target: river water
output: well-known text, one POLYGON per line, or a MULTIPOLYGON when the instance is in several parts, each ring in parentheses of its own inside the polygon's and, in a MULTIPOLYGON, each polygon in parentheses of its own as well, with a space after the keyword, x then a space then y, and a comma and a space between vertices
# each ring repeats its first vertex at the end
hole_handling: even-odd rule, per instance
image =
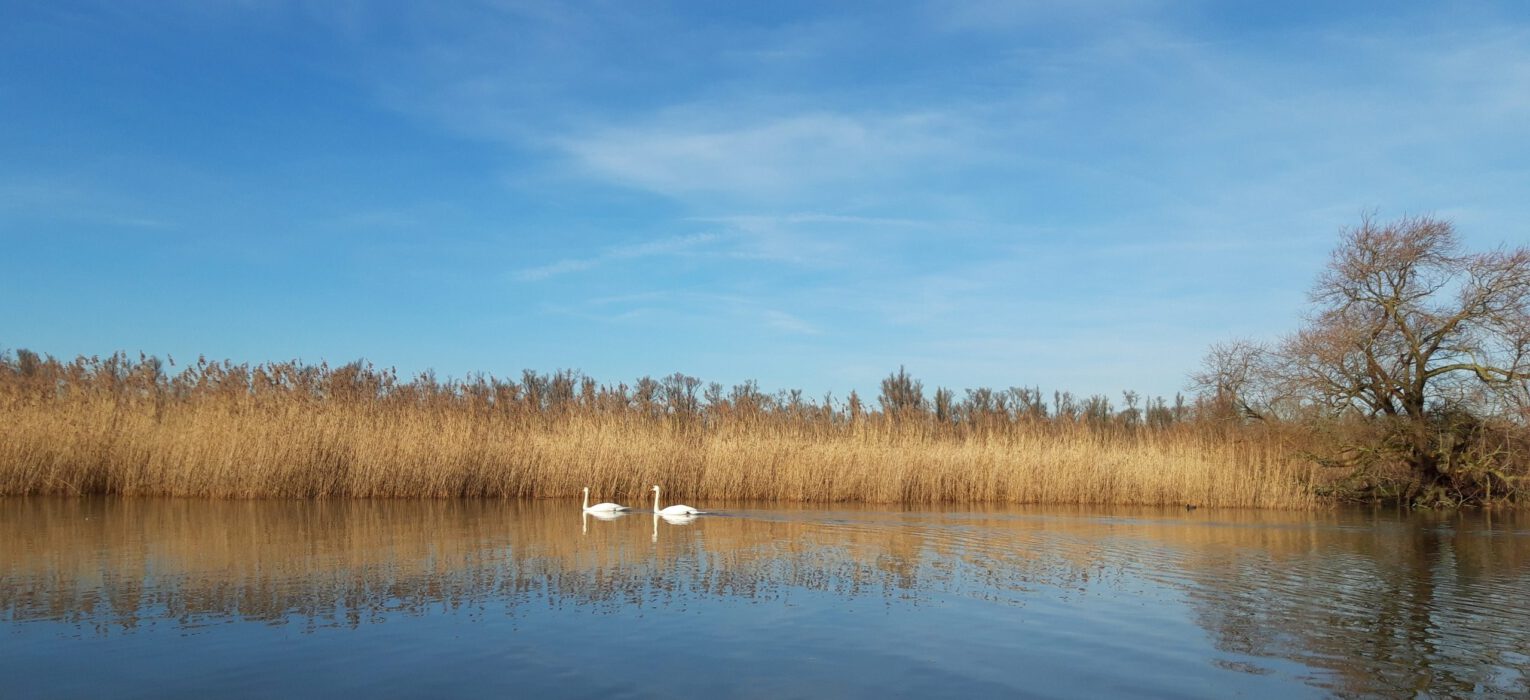
POLYGON ((612 521, 582 516, 576 503, 557 501, 331 501, 311 502, 0 498, 0 697, 172 697, 375 696, 650 697, 680 693, 724 697, 1257 697, 1530 694, 1530 516, 1510 513, 1402 514, 1390 511, 1259 512, 1034 507, 919 509, 873 506, 731 505, 687 523, 636 513, 612 521))

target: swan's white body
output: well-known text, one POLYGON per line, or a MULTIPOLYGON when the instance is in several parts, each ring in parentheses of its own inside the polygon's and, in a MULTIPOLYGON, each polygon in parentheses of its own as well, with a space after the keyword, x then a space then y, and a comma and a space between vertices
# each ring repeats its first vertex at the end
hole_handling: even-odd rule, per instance
POLYGON ((660 487, 656 485, 651 489, 654 493, 654 511, 659 515, 667 517, 684 516, 690 516, 705 513, 690 506, 678 504, 669 506, 661 509, 659 506, 660 498, 660 487))
POLYGON ((584 487, 583 492, 583 511, 593 513, 610 513, 630 510, 631 508, 610 502, 599 503, 592 506, 589 503, 589 487, 584 487))

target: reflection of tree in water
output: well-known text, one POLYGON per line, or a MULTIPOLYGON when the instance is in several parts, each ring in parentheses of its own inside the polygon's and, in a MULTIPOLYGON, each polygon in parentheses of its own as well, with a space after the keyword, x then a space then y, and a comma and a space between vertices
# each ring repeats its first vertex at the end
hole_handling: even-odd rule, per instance
MULTIPOLYGON (((1491 523, 1359 521, 1345 514, 1236 514, 1112 517, 1047 508, 1045 518, 1005 509, 991 514, 858 513, 844 518, 708 517, 689 525, 652 524, 643 513, 613 522, 581 521, 577 510, 556 502, 447 501, 223 502, 132 500, 13 499, 0 507, 0 612, 8 621, 55 620, 82 634, 109 635, 157 624, 190 629, 231 619, 318 627, 371 625, 404 614, 518 615, 549 608, 584 614, 636 613, 717 598, 783 603, 804 595, 842 601, 879 600, 888 606, 918 606, 938 596, 960 596, 1019 606, 1038 592, 1073 596, 1105 591, 1153 592, 1187 601, 1220 650, 1228 654, 1293 659, 1324 673, 1311 682, 1345 694, 1527 692, 1523 668, 1530 660, 1530 612, 1522 593, 1530 588, 1530 543, 1523 520, 1491 523)), ((1226 659, 1222 664, 1257 672, 1257 665, 1226 659)))
POLYGON ((1212 633, 1220 650, 1257 656, 1289 658, 1328 672, 1313 681, 1343 693, 1374 695, 1459 695, 1485 692, 1530 693, 1525 667, 1530 663, 1530 612, 1523 595, 1530 587, 1530 540, 1512 524, 1483 519, 1420 515, 1407 522, 1384 522, 1365 527, 1332 527, 1313 532, 1254 529, 1243 545, 1254 552, 1235 555, 1202 548, 1186 555, 1185 568, 1193 573, 1198 585, 1189 590, 1201 625, 1212 633))

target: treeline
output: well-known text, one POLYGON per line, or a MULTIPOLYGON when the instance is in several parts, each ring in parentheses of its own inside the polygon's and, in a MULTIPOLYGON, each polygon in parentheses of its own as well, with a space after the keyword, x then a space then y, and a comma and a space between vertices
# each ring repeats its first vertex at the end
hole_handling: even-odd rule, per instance
POLYGON ((843 400, 828 394, 816 399, 797 389, 766 392, 753 380, 729 386, 678 373, 659 378, 644 376, 631 383, 602 383, 574 369, 543 373, 527 369, 517 380, 476 373, 463 378, 440 378, 431 370, 403 380, 395 368, 379 368, 363 360, 335 366, 294 361, 254 364, 201 359, 179 368, 173 359, 125 352, 64 360, 24 349, 0 352, 0 390, 14 399, 47 400, 73 395, 108 395, 120 400, 157 403, 214 399, 238 402, 340 402, 389 406, 458 407, 470 411, 552 419, 573 414, 620 415, 704 426, 733 421, 769 420, 840 427, 866 421, 955 433, 1050 423, 1119 430, 1166 429, 1208 415, 1213 403, 1177 395, 1171 400, 1124 390, 1119 407, 1110 397, 1024 387, 966 389, 961 395, 942 387, 927 396, 922 383, 901 367, 882 381, 879 394, 869 403, 852 390, 843 400))

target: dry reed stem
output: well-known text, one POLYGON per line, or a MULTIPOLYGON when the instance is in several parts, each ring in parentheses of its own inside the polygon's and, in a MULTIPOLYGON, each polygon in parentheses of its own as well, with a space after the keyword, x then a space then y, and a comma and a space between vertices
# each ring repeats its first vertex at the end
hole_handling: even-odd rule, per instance
POLYGON ((979 502, 1148 505, 1193 504, 1216 507, 1311 507, 1314 503, 1306 469, 1272 438, 1218 437, 1205 430, 1109 431, 1081 425, 1019 424, 983 433, 942 432, 885 421, 807 426, 776 420, 741 420, 712 424, 593 412, 548 416, 484 411, 452 404, 316 401, 207 396, 161 401, 127 401, 109 394, 76 392, 39 400, 18 394, 0 395, 0 495, 97 493, 225 498, 282 497, 570 497, 589 484, 598 500, 618 500, 643 508, 651 484, 663 484, 669 497, 699 500, 854 501, 894 503, 979 502))

